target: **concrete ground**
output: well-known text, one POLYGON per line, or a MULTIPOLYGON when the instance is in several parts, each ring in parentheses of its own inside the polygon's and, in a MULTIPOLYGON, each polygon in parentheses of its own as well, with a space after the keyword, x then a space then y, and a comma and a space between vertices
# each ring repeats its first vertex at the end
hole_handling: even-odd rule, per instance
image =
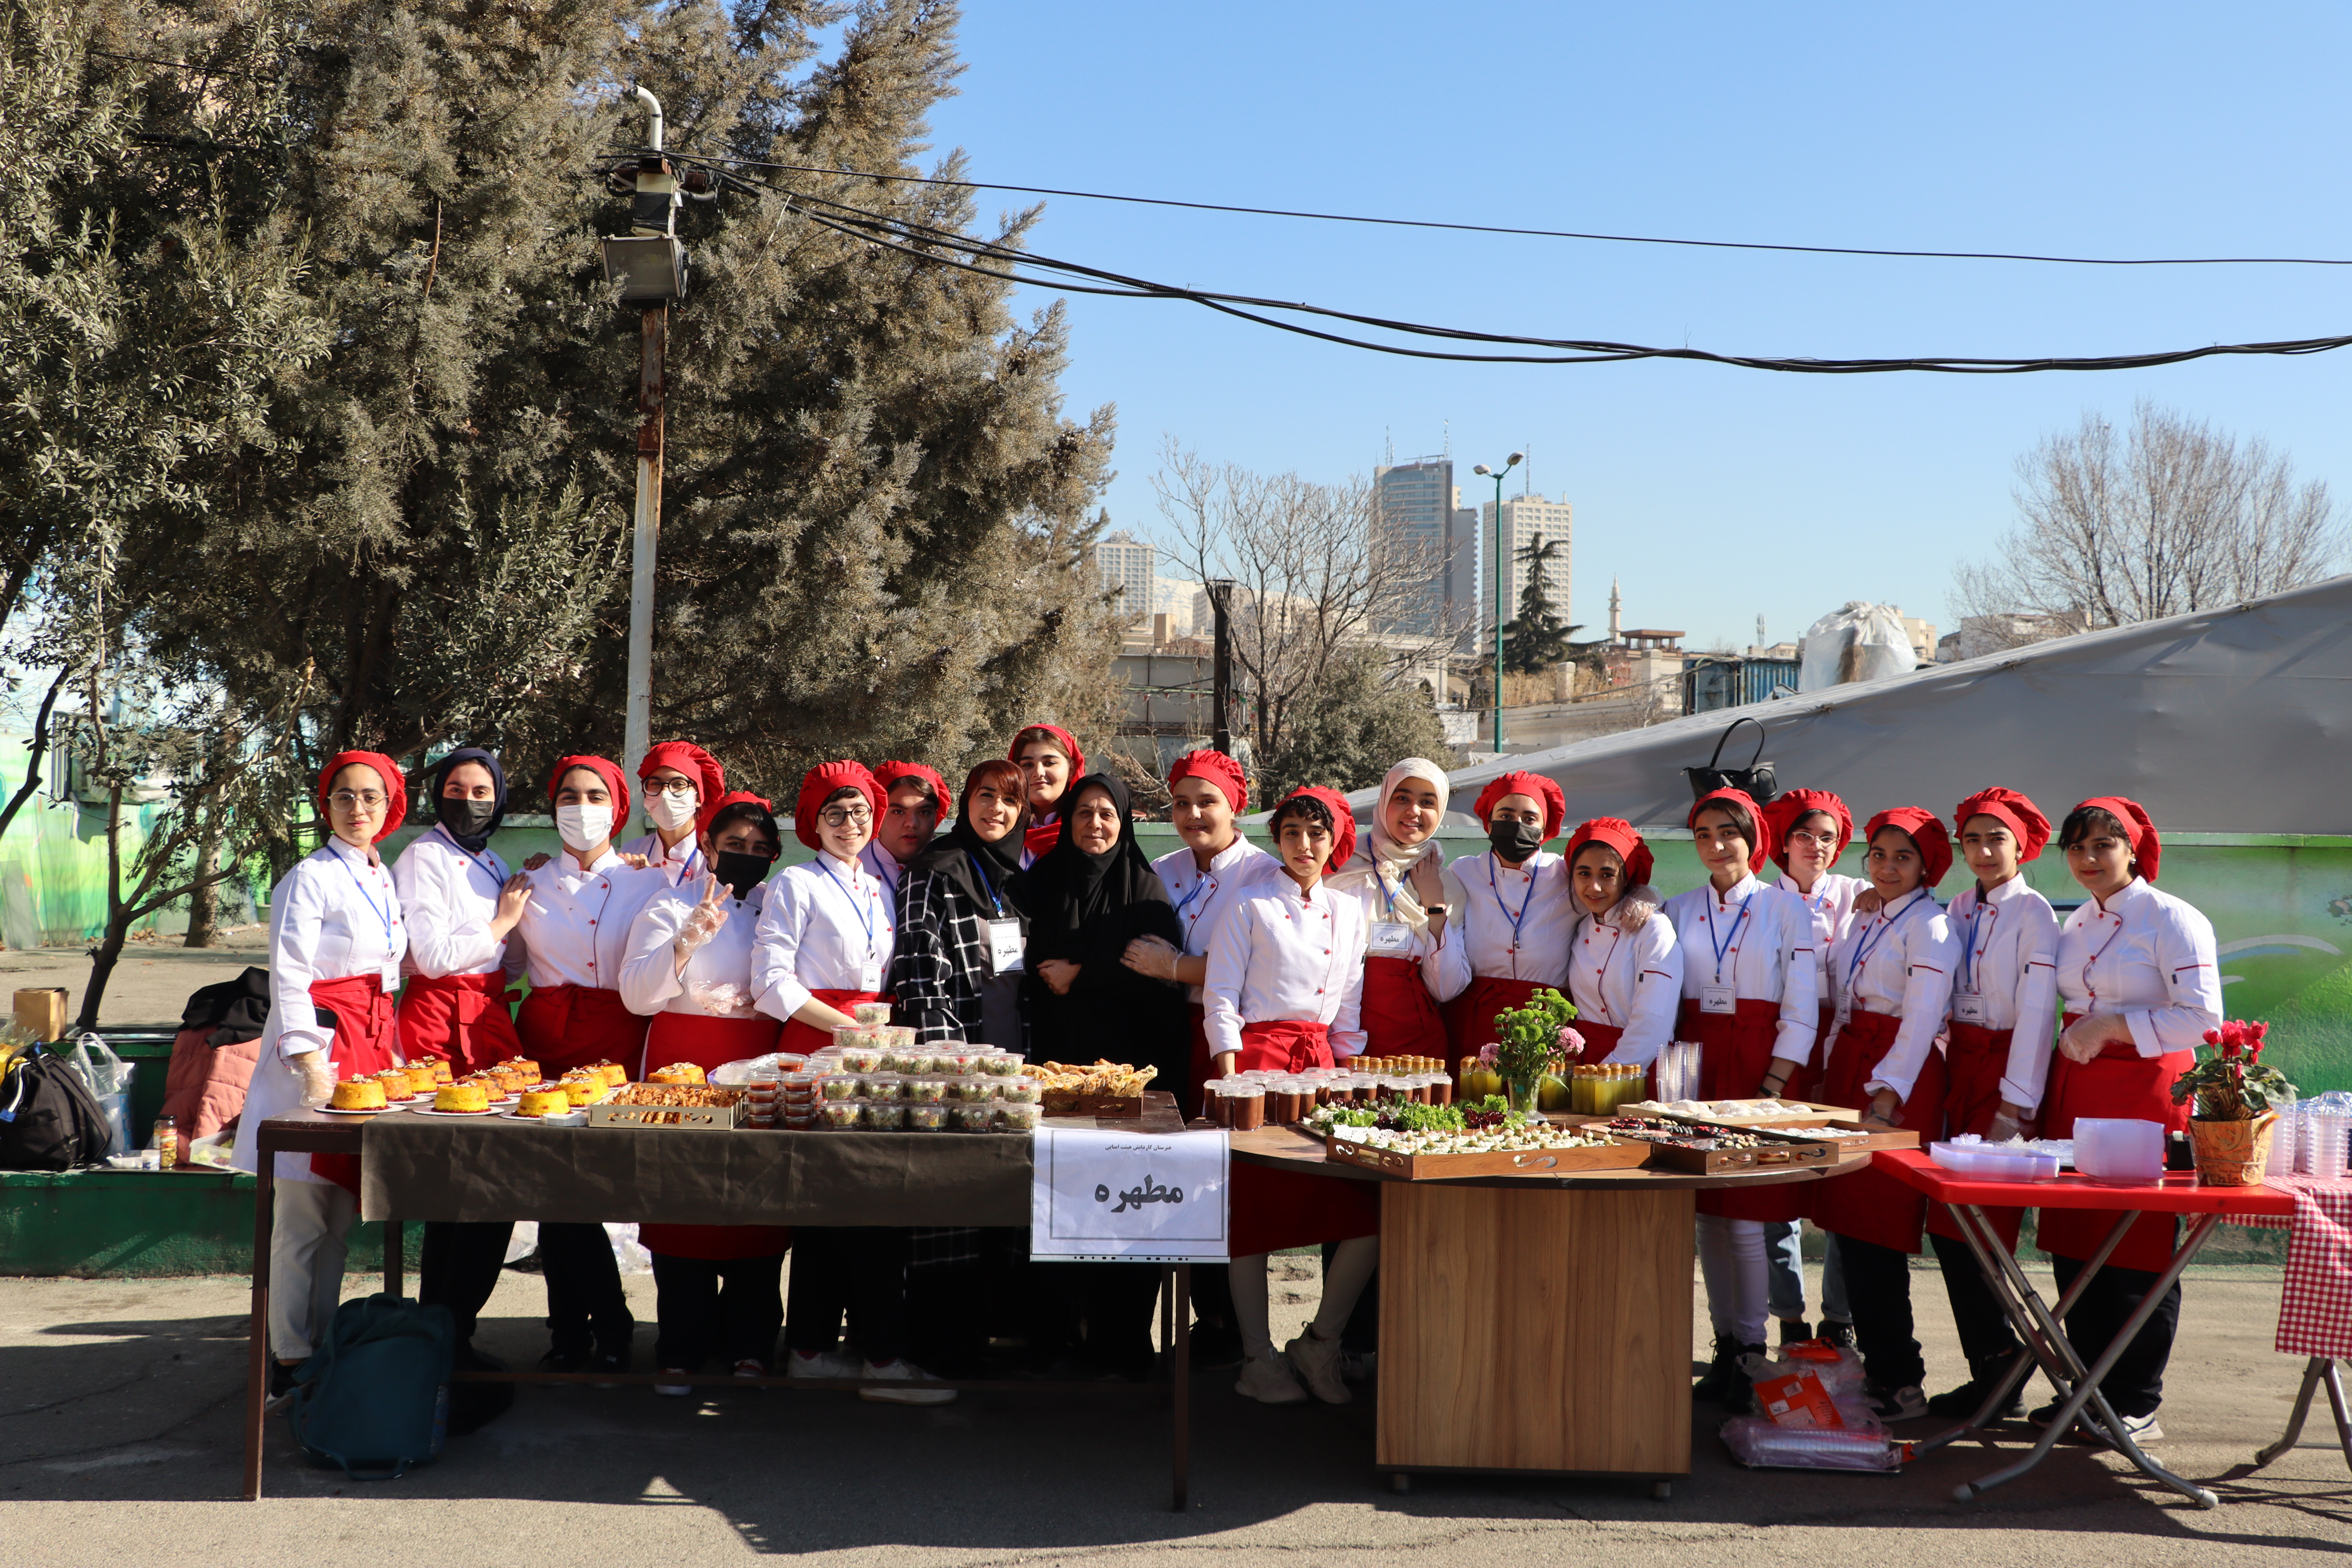
MULTIPOLYGON (((135 938, 127 943, 101 1000, 100 1026, 176 1026, 189 994, 203 986, 235 978, 247 965, 266 965, 267 926, 255 923, 219 934, 214 947, 194 950, 182 948, 179 937, 135 938)), ((77 1017, 92 970, 87 947, 0 950, 0 992, 63 985, 69 991, 68 1019, 77 1017)))
MULTIPOLYGON (((1744 1472, 1726 1458, 1708 1406, 1696 1409, 1693 1473, 1659 1502, 1643 1484, 1429 1477, 1398 1496, 1372 1473, 1372 1402, 1269 1409, 1238 1400, 1226 1375, 1203 1373, 1195 1387, 1192 1507, 1167 1512, 1169 1426, 1149 1399, 983 1395, 929 1411, 868 1405, 843 1394, 724 1393, 708 1399, 661 1399, 645 1389, 524 1388, 514 1411, 405 1480, 362 1485, 301 1465, 273 1417, 263 1503, 238 1501, 246 1282, 219 1277, 153 1281, 0 1280, 0 1539, 11 1565, 106 1562, 698 1565, 793 1553, 836 1563, 970 1565, 1117 1560, 1141 1568, 1305 1568, 1399 1553, 1427 1568, 1504 1568, 1559 1563, 1948 1564, 2227 1564, 2340 1561, 2352 1547, 2352 1481, 2321 1413, 2304 1447, 2260 1473, 2248 1461, 2281 1431, 2301 1364, 2271 1351, 2279 1285, 2274 1269, 2202 1270, 2189 1284, 2158 1456, 2223 1495, 2220 1510, 2200 1512, 2098 1450, 2063 1446, 2038 1471, 1972 1505, 1949 1501, 1952 1485, 2004 1462, 1983 1446, 1940 1450, 1897 1477, 1744 1472)), ((541 1350, 540 1279, 509 1271, 486 1317, 484 1342, 520 1363, 541 1350)), ((1934 1387, 1959 1372, 1937 1277, 1913 1276, 1934 1387)), ((1315 1266, 1298 1259, 1276 1310, 1285 1334, 1312 1309, 1315 1266)), ((650 1352, 651 1279, 635 1278, 640 1361, 650 1352)))

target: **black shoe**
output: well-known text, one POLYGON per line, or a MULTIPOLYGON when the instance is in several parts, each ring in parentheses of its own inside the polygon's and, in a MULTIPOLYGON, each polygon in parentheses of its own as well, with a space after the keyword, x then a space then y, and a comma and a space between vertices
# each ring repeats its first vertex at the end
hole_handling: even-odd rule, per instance
MULTIPOLYGON (((1971 1363, 1971 1378, 1958 1388, 1928 1398, 1927 1413, 1940 1416, 1966 1417, 1973 1415, 2013 1366, 2015 1355, 2023 1353, 2021 1350, 2008 1355, 1988 1357, 1971 1363)), ((2018 1387, 2012 1389, 2006 1405, 1991 1414, 1990 1419, 2016 1419, 2024 1414, 2021 1388, 2023 1380, 2020 1379, 2018 1387)))
MULTIPOLYGON (((608 1374, 627 1373, 631 1369, 631 1356, 626 1347, 618 1349, 600 1348, 590 1357, 585 1371, 608 1374)), ((598 1384, 591 1386, 608 1388, 620 1386, 614 1384, 598 1384)))
POLYGON ((1192 1330, 1189 1351, 1191 1365, 1198 1371, 1214 1371, 1238 1368, 1244 1357, 1242 1339, 1237 1330, 1223 1324, 1198 1323, 1192 1330))
POLYGON ((265 1407, 271 1410, 281 1408, 295 1390, 298 1375, 303 1363, 288 1363, 272 1359, 265 1407))
POLYGON ((1698 1379, 1691 1390, 1696 1397, 1709 1401, 1722 1400, 1735 1369, 1733 1364, 1739 1348, 1731 1336, 1718 1334, 1715 1340, 1712 1363, 1708 1371, 1698 1379))
POLYGON ((544 1354, 537 1364, 541 1372, 562 1373, 575 1373, 590 1370, 591 1353, 587 1349, 553 1348, 544 1354))
POLYGON ((1829 1344, 1850 1350, 1856 1347, 1855 1332, 1851 1322, 1825 1319, 1821 1321, 1814 1337, 1829 1344))
POLYGON ((1727 1415, 1743 1415, 1755 1414, 1756 1405, 1753 1391, 1753 1370, 1767 1365, 1766 1347, 1760 1343, 1739 1346, 1728 1372, 1722 1398, 1722 1408, 1727 1415))
POLYGON ((1803 1319, 1779 1321, 1779 1344, 1784 1346, 1807 1341, 1811 1336, 1803 1319))

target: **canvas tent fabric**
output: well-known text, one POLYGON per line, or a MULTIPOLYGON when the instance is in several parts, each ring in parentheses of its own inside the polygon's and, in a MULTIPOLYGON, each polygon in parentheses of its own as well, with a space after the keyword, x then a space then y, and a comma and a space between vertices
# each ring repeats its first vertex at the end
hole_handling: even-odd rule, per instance
MULTIPOLYGON (((1996 784, 2023 791, 2053 817, 2090 795, 2119 794, 2143 802, 2164 831, 2352 835, 2352 575, 2257 601, 2031 645, 1904 676, 1697 715, 1537 752, 1511 754, 1449 775, 1457 798, 1511 769, 1538 773, 1562 784, 1572 819, 1615 815, 1638 825, 1682 825, 1692 797, 1682 769, 1706 764, 1718 737, 1737 717, 1760 721, 1780 788, 1822 787, 1838 792, 1861 816, 1895 805, 1920 805, 1944 814, 1969 792, 1996 784)), ((1724 750, 1725 766, 1745 765, 1756 731, 1746 725, 1724 750)), ((1376 791, 1349 796, 1360 817, 1376 791)))

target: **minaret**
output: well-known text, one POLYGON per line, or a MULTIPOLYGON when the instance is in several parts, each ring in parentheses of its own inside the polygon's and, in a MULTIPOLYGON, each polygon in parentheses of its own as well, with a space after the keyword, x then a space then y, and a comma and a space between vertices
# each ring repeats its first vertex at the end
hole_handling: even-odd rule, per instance
POLYGON ((1609 640, 1612 643, 1622 642, 1621 599, 1617 577, 1612 576, 1612 593, 1609 602, 1609 640))

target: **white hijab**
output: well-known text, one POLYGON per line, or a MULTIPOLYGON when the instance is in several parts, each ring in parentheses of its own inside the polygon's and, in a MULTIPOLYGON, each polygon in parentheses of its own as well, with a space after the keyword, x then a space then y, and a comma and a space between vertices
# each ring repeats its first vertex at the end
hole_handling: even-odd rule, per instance
POLYGON ((1426 931, 1427 915, 1409 879, 1412 867, 1423 858, 1433 858, 1442 868, 1445 858, 1434 836, 1411 847, 1397 844, 1385 829, 1385 806, 1401 781, 1410 778, 1428 782, 1436 792, 1441 820, 1451 796, 1446 771, 1424 758, 1412 757, 1400 761, 1388 771, 1372 810, 1369 830, 1349 865, 1328 880, 1339 889, 1378 886, 1384 897, 1370 912, 1374 920, 1390 918, 1388 910, 1417 934, 1426 931))

